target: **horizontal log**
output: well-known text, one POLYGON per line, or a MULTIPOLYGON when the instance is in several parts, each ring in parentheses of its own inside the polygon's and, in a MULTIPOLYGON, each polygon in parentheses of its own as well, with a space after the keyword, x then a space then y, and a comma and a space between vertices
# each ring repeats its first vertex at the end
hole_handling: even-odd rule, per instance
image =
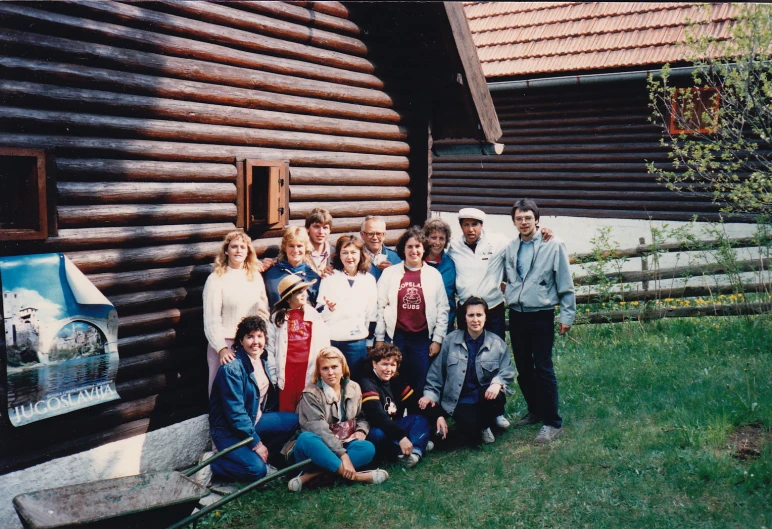
MULTIPOLYGON (((619 292, 618 294, 625 302, 634 301, 662 300, 668 298, 685 298, 710 297, 721 294, 732 294, 737 291, 738 285, 726 284, 728 285, 716 285, 711 287, 701 286, 686 286, 644 290, 640 289, 624 292, 619 292)), ((576 295, 576 303, 581 304, 605 302, 609 296, 601 296, 596 293, 584 293, 576 295)), ((752 283, 740 285, 745 293, 764 293, 769 291, 770 287, 768 283, 752 283)), ((611 295, 616 298, 616 292, 611 295)))
POLYGON ((406 214, 410 211, 410 207, 407 201, 369 202, 302 202, 293 204, 290 211, 291 218, 295 219, 304 218, 309 214, 312 209, 319 207, 327 209, 334 218, 339 217, 353 217, 371 215, 395 215, 406 214))
POLYGON ((255 14, 212 3, 187 2, 183 3, 163 1, 162 4, 166 11, 171 11, 187 15, 192 15, 201 20, 230 27, 240 28, 247 31, 276 37, 282 40, 288 40, 363 57, 369 52, 366 46, 361 40, 323 30, 255 14))
POLYGON ((168 348, 174 344, 176 339, 176 331, 173 329, 167 329, 163 331, 141 335, 118 339, 118 350, 121 358, 145 353, 168 348))
POLYGON ((508 132, 523 129, 545 127, 559 127, 565 125, 573 126, 584 125, 616 124, 647 123, 650 116, 650 112, 642 110, 635 113, 620 113, 616 111, 611 115, 581 116, 583 117, 565 117, 558 119, 543 119, 537 118, 529 119, 501 120, 500 122, 502 129, 508 132))
POLYGON ((155 310, 163 309, 185 305, 200 304, 204 287, 179 287, 179 288, 141 292, 135 292, 108 296, 108 298, 118 311, 121 316, 139 312, 151 308, 155 310))
POLYGON ((97 226, 122 226, 142 224, 178 224, 200 222, 233 222, 236 217, 236 205, 228 203, 149 205, 120 205, 62 206, 58 207, 58 216, 59 226, 63 228, 71 228, 97 226))
MULTIPOLYGON (((275 257, 278 253, 281 241, 280 232, 271 238, 266 238, 253 241, 253 245, 257 253, 261 255, 265 254, 266 256, 275 257)), ((392 225, 388 227, 391 228, 386 230, 386 235, 383 242, 388 246, 392 246, 396 244, 400 236, 404 233, 405 229, 391 229, 392 225)), ((338 232, 331 234, 329 241, 334 248, 339 237, 347 233, 352 233, 357 234, 360 230, 357 228, 344 233, 338 232)), ((392 217, 383 216, 388 219, 392 217)), ((268 232, 273 235, 274 232, 268 232)))
POLYGON ((184 182, 197 181, 236 182, 237 169, 234 163, 228 164, 165 162, 132 160, 58 158, 56 160, 57 180, 85 180, 104 179, 113 181, 130 180, 153 181, 180 181, 184 182))
MULTIPOLYGON (((622 200, 578 199, 567 196, 562 199, 552 198, 558 193, 554 192, 545 194, 538 193, 541 197, 538 202, 540 208, 583 207, 611 210, 618 209, 638 209, 645 211, 715 212, 720 212, 720 206, 709 201, 694 201, 680 200, 666 201, 662 200, 652 201, 647 199, 631 201, 622 200)), ((447 195, 433 194, 433 202, 473 205, 479 205, 481 199, 475 196, 447 195)), ((490 206, 511 207, 512 202, 520 196, 514 195, 509 197, 485 197, 484 202, 490 206)), ((529 191, 529 195, 536 196, 536 192, 529 191)), ((587 193, 576 191, 575 195, 587 193)))
POLYGON ((758 302, 753 303, 734 305, 719 305, 692 307, 673 307, 647 310, 613 311, 590 314, 575 323, 613 323, 625 321, 661 319, 668 317, 722 316, 752 315, 768 313, 772 308, 772 303, 758 302))
POLYGON ((142 289, 146 289, 184 285, 202 285, 213 269, 211 264, 204 265, 163 268, 158 268, 126 272, 113 272, 92 274, 88 275, 89 280, 105 294, 116 293, 128 291, 135 292, 142 289))
MULTIPOLYGON (((481 190, 496 191, 500 193, 504 190, 509 189, 515 190, 527 188, 545 189, 545 181, 523 178, 518 174, 518 178, 505 179, 471 178, 442 178, 432 174, 432 191, 447 194, 453 194, 449 189, 460 190, 468 190, 468 195, 476 195, 481 190), (449 187, 448 191, 443 190, 449 187)), ((611 181, 562 180, 549 180, 549 189, 577 189, 598 190, 667 191, 667 187, 654 181, 647 182, 611 181)))
POLYGON ((0 106, 0 120, 12 123, 24 122, 27 128, 33 123, 42 128, 55 127, 80 130, 92 133, 96 131, 111 134, 119 133, 144 138, 216 143, 225 142, 235 145, 277 147, 295 149, 312 149, 396 155, 406 155, 411 150, 406 142, 285 131, 253 129, 244 127, 179 122, 166 120, 109 116, 62 111, 34 109, 0 106))
POLYGON ((407 129, 398 125, 372 123, 353 120, 302 115, 264 110, 176 100, 95 90, 9 80, 0 80, 0 94, 4 95, 6 102, 21 101, 27 107, 31 99, 55 103, 61 108, 61 104, 84 108, 91 114, 102 108, 121 112, 132 117, 144 116, 179 121, 264 129, 394 140, 407 138, 407 129))
MULTIPOLYGON (((134 69, 143 73, 154 72, 190 80, 277 92, 385 108, 394 106, 391 97, 379 90, 341 84, 343 75, 334 81, 307 79, 257 70, 252 67, 233 66, 200 60, 172 57, 167 54, 169 50, 159 46, 161 53, 149 53, 92 43, 84 43, 74 40, 21 32, 5 28, 0 35, 0 41, 9 44, 27 45, 39 50, 59 55, 65 53, 117 65, 123 69, 134 69)), ((107 31, 105 37, 109 39, 121 38, 121 33, 139 31, 100 23, 99 28, 111 27, 118 30, 116 36, 107 31)), ((192 43, 186 39, 180 39, 188 42, 178 45, 177 53, 183 56, 186 45, 192 43)), ((0 2, 0 17, 9 10, 10 4, 0 2)), ((163 40, 174 38, 145 32, 150 40, 157 37, 163 40)), ((77 22, 84 19, 72 18, 77 22)), ((30 8, 15 6, 25 10, 30 8)))
POLYGON ((410 197, 410 190, 406 187, 357 186, 350 186, 334 185, 330 186, 312 185, 299 186, 297 185, 290 185, 290 200, 374 200, 378 199, 383 200, 387 200, 406 199, 410 197))
POLYGON ((116 385, 116 390, 123 400, 128 401, 138 399, 157 394, 164 390, 167 386, 169 382, 169 377, 165 374, 156 374, 148 377, 124 381, 116 385))
MULTIPOLYGON (((627 191, 612 190, 609 186, 594 186, 593 190, 581 189, 577 186, 569 189, 557 189, 558 185, 547 188, 543 186, 519 186, 519 182, 511 182, 506 189, 472 186, 464 187, 445 186, 440 189, 434 188, 432 192, 439 196, 448 195, 478 199, 483 198, 493 204, 504 204, 512 201, 511 196, 520 196, 527 193, 530 198, 537 199, 540 206, 544 197, 549 203, 555 203, 563 199, 578 200, 639 201, 644 208, 644 201, 661 201, 660 208, 667 208, 667 202, 676 201, 682 204, 705 205, 706 210, 719 210, 721 205, 712 203, 712 193, 685 192, 672 191, 661 185, 658 190, 642 191, 635 190, 633 186, 629 186, 627 191), (510 197, 500 198, 508 193, 510 197)), ((651 206, 653 202, 649 202, 647 206, 651 206)))
MULTIPOLYGON (((576 172, 574 173, 607 171, 617 173, 622 172, 626 173, 635 172, 641 173, 646 172, 646 165, 643 159, 638 163, 594 163, 590 162, 580 163, 535 163, 531 162, 515 163, 497 163, 493 157, 483 159, 479 159, 475 162, 449 162, 444 160, 440 162, 435 161, 432 165, 433 170, 448 170, 459 171, 464 170, 479 171, 484 170, 516 172, 552 171, 561 172, 576 172)), ((671 164, 655 163, 655 168, 668 169, 672 168, 671 164)))
POLYGON ((341 18, 348 18, 349 14, 348 8, 340 2, 329 0, 324 1, 289 1, 288 3, 302 7, 306 7, 317 12, 341 18))
POLYGON ((662 137, 661 132, 653 132, 649 133, 612 133, 592 135, 588 135, 580 132, 570 135, 544 135, 502 138, 499 142, 505 144, 505 152, 510 152, 520 145, 547 144, 588 144, 612 142, 617 141, 621 143, 634 142, 647 142, 649 143, 659 141, 662 137))
POLYGON ((410 181, 409 173, 405 171, 371 170, 341 169, 337 168, 332 169, 304 167, 291 167, 290 172, 290 183, 300 185, 355 185, 388 186, 408 185, 410 181))
POLYGON ((131 357, 121 358, 117 378, 119 380, 126 380, 137 377, 138 375, 162 371, 173 364, 174 353, 169 350, 162 350, 131 357))
POLYGON ((610 181, 641 182, 656 183, 656 176, 646 172, 644 167, 640 172, 571 172, 555 171, 545 172, 525 171, 521 172, 499 171, 486 168, 482 170, 473 171, 438 169, 433 165, 432 180, 443 179, 450 181, 478 181, 478 179, 486 179, 498 181, 537 181, 549 180, 551 186, 551 181, 556 180, 580 179, 584 181, 597 181, 603 183, 610 181))
POLYGON ((616 161, 661 160, 668 160, 667 152, 655 152, 633 153, 622 152, 610 153, 578 153, 562 154, 558 153, 540 154, 521 154, 517 152, 505 152, 504 154, 495 156, 465 155, 434 157, 434 164, 472 163, 482 161, 499 165, 516 164, 526 162, 570 162, 575 163, 584 162, 616 161))
POLYGON ((209 242, 158 246, 127 249, 116 249, 94 250, 79 252, 70 252, 66 254, 77 267, 85 273, 91 273, 102 270, 115 270, 137 268, 144 266, 156 266, 166 264, 176 264, 180 265, 195 262, 207 261, 213 262, 223 243, 219 242, 209 242))
POLYGON ((184 242, 188 243, 197 242, 222 240, 226 234, 237 229, 233 223, 213 223, 211 224, 190 224, 151 226, 140 226, 97 228, 60 229, 56 237, 51 237, 45 241, 44 247, 49 251, 61 251, 100 247, 119 247, 139 244, 167 244, 184 242))
POLYGON ((313 11, 297 6, 292 5, 282 2, 260 2, 236 0, 231 0, 228 4, 246 10, 268 15, 274 17, 289 20, 311 26, 352 35, 359 35, 361 32, 359 27, 354 23, 343 18, 313 11))
POLYGON ((156 31, 147 31, 60 13, 52 13, 23 6, 16 9, 7 8, 0 10, 0 15, 15 20, 21 20, 68 30, 78 30, 78 35, 94 35, 110 41, 128 42, 172 56, 193 57, 206 61, 225 63, 231 62, 251 68, 263 69, 307 77, 311 74, 324 74, 363 80, 367 82, 378 82, 373 79, 374 66, 366 59, 243 31, 131 6, 106 1, 102 2, 79 2, 73 5, 47 6, 66 10, 95 11, 133 24, 140 23, 144 27, 152 26, 156 31), (156 28, 162 29, 166 32, 182 32, 197 39, 178 37, 158 32, 156 28))
MULTIPOLYGON (((630 153, 635 152, 668 152, 668 148, 655 142, 640 142, 636 143, 597 143, 581 145, 574 144, 566 145, 554 145, 550 144, 538 145, 519 145, 516 150, 510 149, 513 153, 521 155, 526 154, 536 154, 541 153, 548 154, 553 153, 562 154, 575 153, 626 152, 630 153)), ((470 140, 464 139, 448 139, 446 140, 437 140, 437 143, 441 142, 451 145, 464 144, 468 144, 470 140)))
POLYGON ((134 156, 166 161, 223 161, 230 160, 234 157, 273 160, 289 160, 293 165, 338 167, 370 169, 391 169, 404 170, 409 167, 408 157, 352 153, 335 153, 319 151, 304 151, 224 145, 185 143, 180 142, 90 137, 77 137, 49 135, 3 133, 0 136, 0 145, 20 148, 57 149, 57 153, 66 156, 76 156, 84 154, 94 154, 98 157, 113 155, 119 157, 134 156))
POLYGON ((549 126, 541 124, 537 124, 533 127, 526 127, 514 129, 504 129, 504 135, 498 140, 503 143, 507 143, 507 140, 526 137, 538 137, 544 135, 569 135, 573 134, 604 135, 622 133, 650 133, 661 134, 662 128, 658 125, 645 122, 647 117, 641 117, 638 123, 634 122, 607 124, 575 126, 571 123, 558 124, 557 126, 549 126))
MULTIPOLYGON (((768 258, 758 258, 760 259, 744 260, 733 263, 730 271, 724 263, 709 263, 690 266, 683 266, 668 268, 661 268, 657 270, 637 271, 627 271, 604 274, 604 277, 618 283, 629 283, 647 281, 678 279, 694 276, 695 274, 704 275, 719 275, 728 273, 747 272, 762 270, 768 270, 772 259, 768 258)), ((583 285, 594 285, 600 281, 598 276, 574 276, 574 284, 578 286, 583 285)))
MULTIPOLYGON (((108 87, 116 91, 130 91, 162 98, 203 102, 284 112, 352 119, 362 119, 375 122, 398 123, 402 118, 394 109, 366 106, 264 91, 248 88, 242 88, 175 78, 176 71, 167 72, 173 77, 166 77, 98 68, 87 65, 76 65, 52 61, 0 56, 0 70, 17 75, 26 80, 33 76, 48 82, 57 80, 61 83, 84 85, 88 88, 97 87, 108 87)), ((157 72, 162 75, 167 73, 162 69, 157 72)), ((121 67, 122 62, 116 61, 116 66, 121 67)), ((46 48, 50 53, 54 50, 46 48)))
POLYGON ((123 338, 143 334, 151 331, 195 323, 198 328, 201 328, 203 324, 203 317, 202 306, 180 309, 176 308, 153 312, 124 316, 120 317, 118 334, 119 338, 123 338))
POLYGON ((236 203, 236 185, 228 183, 154 183, 138 182, 124 183, 102 182, 59 182, 57 185, 58 203, 63 205, 80 204, 108 204, 169 203, 174 204, 207 202, 214 203, 225 202, 236 203))
MULTIPOLYGON (((343 218, 333 218, 332 233, 358 233, 366 217, 345 217, 343 218)), ((388 230, 402 228, 406 228, 410 226, 410 217, 406 215, 395 215, 391 216, 383 215, 388 230)), ((290 220, 290 226, 304 226, 304 219, 290 220)))

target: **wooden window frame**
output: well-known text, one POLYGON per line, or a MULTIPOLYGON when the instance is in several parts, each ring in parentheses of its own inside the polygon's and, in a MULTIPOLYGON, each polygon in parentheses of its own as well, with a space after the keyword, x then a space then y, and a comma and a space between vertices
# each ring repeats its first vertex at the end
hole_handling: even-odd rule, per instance
POLYGON ((716 88, 706 88, 689 87, 685 88, 676 88, 671 100, 671 110, 669 128, 669 132, 674 135, 683 134, 706 134, 715 133, 717 129, 717 124, 711 127, 702 127, 701 115, 696 118, 701 128, 689 129, 682 129, 678 127, 679 118, 683 115, 681 102, 684 100, 684 93, 688 92, 694 94, 710 93, 708 100, 712 108, 705 104, 706 101, 701 95, 699 99, 703 104, 705 111, 712 112, 714 118, 718 116, 720 104, 720 91, 716 88))
POLYGON ((246 159, 237 164, 237 226, 247 231, 259 229, 264 230, 285 228, 289 223, 289 162, 285 160, 272 160, 246 159), (254 186, 260 185, 265 194, 264 207, 254 204, 254 186), (254 168, 267 168, 267 177, 262 176, 256 177, 254 168), (260 213, 264 209, 264 216, 260 213))
POLYGON ((47 187, 46 154, 44 150, 38 149, 10 148, 0 148, 0 156, 6 157, 35 158, 36 175, 31 175, 34 186, 34 192, 36 196, 37 208, 29 213, 37 216, 37 229, 23 228, 0 228, 0 241, 28 241, 45 240, 49 235, 49 191, 47 187))

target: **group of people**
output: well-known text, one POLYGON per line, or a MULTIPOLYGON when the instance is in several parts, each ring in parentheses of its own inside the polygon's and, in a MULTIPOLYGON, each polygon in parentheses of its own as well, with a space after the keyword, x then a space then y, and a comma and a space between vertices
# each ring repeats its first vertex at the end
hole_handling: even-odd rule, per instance
POLYGON ((519 234, 514 240, 484 230, 485 212, 469 207, 458 212, 463 236, 451 242, 450 226, 439 218, 404 230, 393 251, 385 246, 386 222, 379 216, 366 216, 359 233, 339 236, 333 250, 329 240, 333 219, 325 209, 313 209, 304 226, 286 228, 277 259, 257 259, 249 237, 241 230, 227 234, 204 289, 204 326, 209 346, 210 430, 214 449, 224 449, 251 436, 252 441, 213 462, 212 472, 222 478, 253 482, 271 472, 273 464, 312 460, 306 470, 289 481, 289 490, 338 479, 379 484, 389 478, 386 470, 372 468, 374 460, 400 460, 407 468, 415 467, 436 442, 448 437, 448 419, 453 418, 456 433, 472 445, 495 442, 494 430, 511 426, 503 412, 515 375, 529 409, 516 425, 543 423, 535 442, 548 443, 563 432, 552 355, 555 306, 560 305, 559 334, 566 333, 574 321, 575 301, 566 247, 546 229, 538 230, 539 210, 533 201, 525 199, 514 204, 511 217, 519 234), (507 307, 513 356, 505 341, 505 319, 507 307))

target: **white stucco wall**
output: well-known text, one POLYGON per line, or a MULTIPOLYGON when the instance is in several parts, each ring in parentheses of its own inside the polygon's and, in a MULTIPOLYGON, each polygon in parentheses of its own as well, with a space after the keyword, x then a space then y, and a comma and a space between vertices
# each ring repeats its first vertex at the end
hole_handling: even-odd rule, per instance
POLYGON ((208 416, 203 415, 184 422, 127 439, 109 443, 87 451, 53 460, 19 471, 0 476, 0 529, 13 529, 22 528, 12 504, 13 497, 22 493, 74 484, 133 475, 146 472, 188 468, 197 463, 199 456, 209 447, 208 416))

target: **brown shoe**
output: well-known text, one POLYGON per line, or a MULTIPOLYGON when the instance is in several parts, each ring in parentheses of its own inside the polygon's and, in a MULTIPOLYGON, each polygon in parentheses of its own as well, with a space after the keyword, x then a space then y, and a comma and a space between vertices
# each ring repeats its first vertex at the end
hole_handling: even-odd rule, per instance
POLYGON ((539 417, 529 412, 523 417, 515 423, 515 427, 520 427, 535 424, 541 423, 543 421, 539 417))

